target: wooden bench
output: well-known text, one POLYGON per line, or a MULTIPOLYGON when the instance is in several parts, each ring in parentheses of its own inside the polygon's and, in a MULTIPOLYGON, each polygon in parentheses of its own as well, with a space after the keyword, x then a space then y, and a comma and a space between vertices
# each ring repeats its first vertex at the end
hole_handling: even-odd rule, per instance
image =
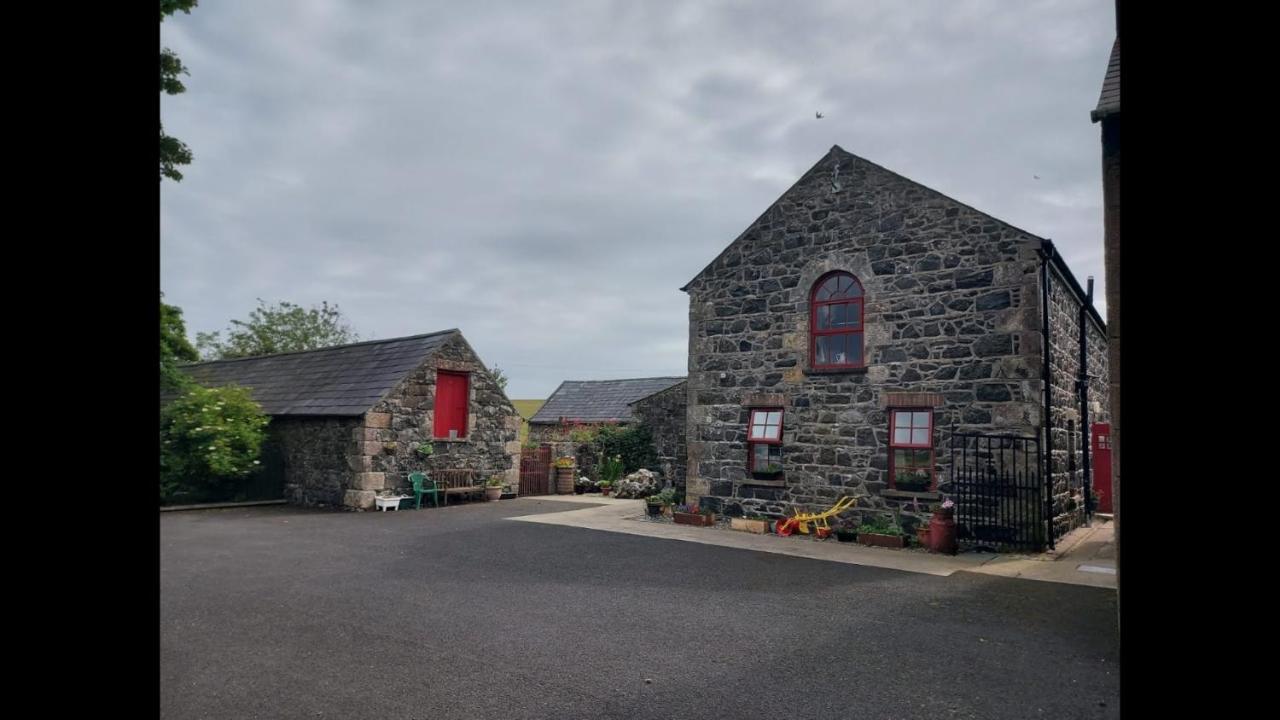
POLYGON ((456 469, 452 470, 440 470, 430 473, 430 477, 434 480, 439 491, 444 496, 446 507, 450 495, 465 495, 476 494, 482 497, 485 491, 485 487, 477 471, 466 469, 456 469))

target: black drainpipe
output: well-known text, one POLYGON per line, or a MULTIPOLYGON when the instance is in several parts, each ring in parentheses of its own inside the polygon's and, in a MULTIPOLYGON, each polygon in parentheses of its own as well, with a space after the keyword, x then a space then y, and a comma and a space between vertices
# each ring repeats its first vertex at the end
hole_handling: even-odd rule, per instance
POLYGON ((1079 314, 1080 340, 1080 353, 1078 379, 1078 387, 1081 411, 1081 424, 1080 429, 1082 437, 1081 449, 1086 522, 1090 521, 1095 505, 1092 491, 1090 454, 1091 448, 1091 435, 1088 400, 1089 382, 1087 359, 1088 334, 1087 329, 1087 309, 1092 305, 1093 291, 1093 276, 1087 277, 1087 288, 1085 301, 1081 306, 1079 314))
POLYGON ((1045 518, 1048 545, 1049 549, 1054 549, 1053 514, 1052 441, 1050 331, 1049 286, 1049 262, 1054 250, 1052 243, 1046 239, 1041 250, 1041 280, 1043 320, 1042 332, 1043 342, 1043 359, 1042 380, 1044 387, 1044 464, 1045 518))

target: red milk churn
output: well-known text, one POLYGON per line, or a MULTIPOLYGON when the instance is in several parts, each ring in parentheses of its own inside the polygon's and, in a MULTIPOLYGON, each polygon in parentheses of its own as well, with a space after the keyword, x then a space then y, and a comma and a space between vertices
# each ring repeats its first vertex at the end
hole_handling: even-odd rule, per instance
POLYGON ((956 526, 955 522, 951 515, 938 512, 931 517, 929 524, 929 539, 930 551, 954 555, 957 553, 956 526))

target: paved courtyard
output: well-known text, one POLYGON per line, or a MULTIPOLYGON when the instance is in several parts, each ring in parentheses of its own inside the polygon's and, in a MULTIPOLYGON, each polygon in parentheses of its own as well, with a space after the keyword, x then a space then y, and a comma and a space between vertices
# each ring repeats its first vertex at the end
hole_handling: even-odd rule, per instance
POLYGON ((1114 718, 1120 716, 1115 591, 959 571, 946 577, 561 525, 510 521, 510 517, 588 507, 530 498, 397 513, 341 513, 277 506, 161 514, 161 715, 166 718, 684 718, 731 717, 1020 718, 1114 718))

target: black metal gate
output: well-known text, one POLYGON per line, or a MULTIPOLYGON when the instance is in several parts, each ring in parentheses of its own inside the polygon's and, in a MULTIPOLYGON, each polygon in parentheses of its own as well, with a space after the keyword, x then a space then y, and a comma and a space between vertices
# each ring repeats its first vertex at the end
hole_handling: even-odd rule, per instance
POLYGON ((971 547, 1005 551, 1016 550, 1039 552, 1054 545, 1051 529, 1050 493, 1046 489, 1042 471, 1039 439, 1032 437, 952 432, 950 443, 951 464, 950 469, 951 492, 956 503, 957 538, 961 544, 971 547))

